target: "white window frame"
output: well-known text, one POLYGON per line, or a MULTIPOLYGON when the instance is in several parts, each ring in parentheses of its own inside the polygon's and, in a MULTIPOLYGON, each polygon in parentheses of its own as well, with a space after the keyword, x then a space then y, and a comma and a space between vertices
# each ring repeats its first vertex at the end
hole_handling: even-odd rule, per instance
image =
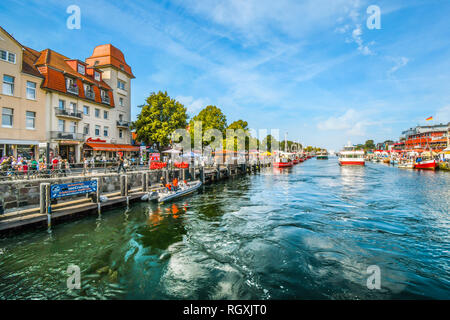
POLYGON ((2 93, 5 95, 12 96, 14 96, 15 78, 15 77, 5 74, 4 74, 2 79, 3 79, 2 93), (12 94, 10 94, 5 92, 5 85, 9 85, 11 90, 12 94), (5 81, 5 77, 10 77, 12 78, 12 82, 9 82, 5 81))
POLYGON ((32 111, 26 111, 26 129, 31 130, 37 129, 36 128, 36 112, 32 111), (28 120, 31 119, 32 119, 33 124, 32 127, 29 127, 28 124, 28 120), (29 113, 33 114, 33 117, 29 117, 29 113))
POLYGON ((105 131, 103 133, 104 137, 108 137, 109 135, 109 127, 108 126, 104 126, 103 130, 105 131))
POLYGON ((94 116, 97 118, 101 118, 101 112, 99 111, 102 111, 98 108, 95 108, 94 112, 94 116), (98 110, 98 114, 97 116, 97 112, 98 110))
POLYGON ((14 124, 14 109, 12 108, 3 107, 2 110, 2 127, 7 128, 12 128, 14 124), (11 124, 4 124, 3 121, 5 116, 6 116, 10 117, 11 121, 10 120, 11 124), (11 113, 9 114, 5 114, 4 111, 6 110, 11 110, 11 113))
POLYGON ((59 119, 58 122, 58 132, 65 132, 65 120, 59 119), (62 131, 61 128, 61 123, 62 125, 62 131))
POLYGON ((109 112, 106 110, 104 110, 103 114, 103 118, 104 120, 108 120, 109 116, 109 112))
POLYGON ((36 83, 31 81, 27 81, 26 84, 26 95, 27 99, 32 100, 36 100, 36 83), (29 92, 33 92, 33 96, 31 97, 29 96, 29 92), (34 87, 32 86, 33 84, 34 86, 34 87))
POLYGON ((86 68, 83 64, 79 63, 78 62, 77 72, 83 75, 87 74, 86 73, 86 68))
POLYGON ((100 136, 101 132, 101 126, 99 125, 95 125, 95 130, 94 132, 95 136, 100 136), (97 135, 97 131, 98 129, 98 133, 97 135))
POLYGON ((101 77, 99 72, 95 71, 94 72, 94 79, 97 81, 101 81, 101 77))
POLYGON ((84 125, 83 128, 83 132, 85 135, 89 135, 90 133, 90 126, 88 123, 84 125), (87 127, 87 131, 86 129, 87 127))
POLYGON ((83 113, 84 115, 88 115, 89 116, 90 111, 90 107, 86 105, 83 105, 83 113), (87 114, 85 111, 87 107, 87 114))
POLYGON ((3 61, 14 64, 16 64, 16 54, 8 51, 6 50, 0 49, 0 53, 4 52, 5 56, 5 58, 2 57, 2 54, 0 54, 0 60, 3 61), (10 61, 10 57, 13 57, 13 61, 10 61))

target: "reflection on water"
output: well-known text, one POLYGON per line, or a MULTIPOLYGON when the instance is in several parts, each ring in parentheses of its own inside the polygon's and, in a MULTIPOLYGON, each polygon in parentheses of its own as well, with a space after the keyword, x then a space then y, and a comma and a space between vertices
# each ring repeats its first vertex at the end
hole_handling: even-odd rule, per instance
POLYGON ((400 170, 386 165, 369 163, 364 167, 340 167, 335 159, 320 161, 312 159, 293 168, 271 170, 206 187, 198 194, 168 204, 138 203, 128 209, 120 208, 104 213, 101 218, 91 217, 55 226, 50 234, 44 231, 31 232, 0 240, 0 299, 31 298, 36 299, 345 299, 436 298, 449 298, 450 204, 449 174, 445 172, 423 172, 400 170), (66 286, 68 264, 77 264, 81 270, 81 290, 68 290, 66 286), (366 285, 368 268, 372 264, 381 268, 381 290, 369 290, 366 285))

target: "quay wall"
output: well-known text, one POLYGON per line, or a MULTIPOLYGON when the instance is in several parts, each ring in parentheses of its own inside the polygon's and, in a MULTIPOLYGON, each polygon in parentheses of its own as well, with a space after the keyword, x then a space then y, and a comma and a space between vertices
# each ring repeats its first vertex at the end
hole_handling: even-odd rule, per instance
MULTIPOLYGON (((26 180, 8 181, 0 181, 0 206, 3 206, 4 210, 8 210, 22 208, 39 205, 40 201, 40 183, 60 184, 87 181, 95 178, 99 178, 99 186, 101 194, 116 192, 120 191, 120 175, 115 172, 110 174, 97 174, 81 176, 26 180)), ((125 173, 128 177, 128 189, 132 189, 142 187, 142 172, 149 172, 150 178, 149 184, 156 183, 160 179, 162 172, 158 171, 140 171, 125 173)), ((72 201, 77 197, 71 197, 72 201)), ((83 195, 78 198, 86 197, 83 195)))

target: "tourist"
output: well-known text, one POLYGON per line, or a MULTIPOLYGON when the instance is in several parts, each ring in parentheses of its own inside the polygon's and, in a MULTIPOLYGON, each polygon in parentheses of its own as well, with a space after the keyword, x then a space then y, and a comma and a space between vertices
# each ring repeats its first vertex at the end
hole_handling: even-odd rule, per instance
POLYGON ((178 184, 178 179, 176 178, 174 178, 172 182, 174 192, 175 191, 177 191, 179 189, 178 184))
POLYGON ((33 159, 30 164, 30 170, 33 172, 37 172, 38 168, 38 161, 37 163, 36 159, 33 159))
POLYGON ((119 175, 122 168, 124 172, 125 174, 126 172, 124 165, 124 159, 122 155, 121 156, 120 154, 119 159, 118 173, 119 175))

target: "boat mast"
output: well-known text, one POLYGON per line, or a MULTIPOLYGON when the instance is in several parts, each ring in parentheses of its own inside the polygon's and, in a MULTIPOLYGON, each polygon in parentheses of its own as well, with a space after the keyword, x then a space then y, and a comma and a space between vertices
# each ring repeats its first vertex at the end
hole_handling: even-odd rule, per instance
POLYGON ((285 146, 284 151, 287 152, 287 132, 285 132, 285 143, 284 148, 285 146))

